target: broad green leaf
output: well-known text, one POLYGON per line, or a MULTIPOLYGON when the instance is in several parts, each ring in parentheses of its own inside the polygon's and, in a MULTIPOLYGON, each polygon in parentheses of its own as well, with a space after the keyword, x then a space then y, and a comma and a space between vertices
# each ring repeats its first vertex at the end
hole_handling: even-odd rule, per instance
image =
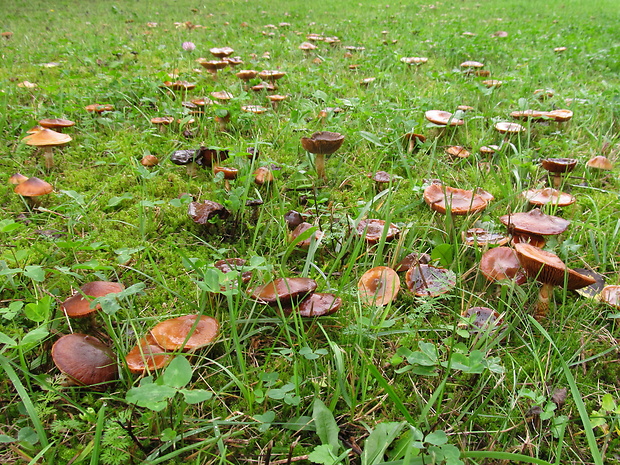
POLYGON ((178 390, 168 386, 151 383, 143 383, 138 387, 131 388, 127 393, 126 398, 127 402, 156 411, 162 411, 166 406, 167 400, 175 396, 178 390))
POLYGON ((364 448, 361 457, 361 465, 374 465, 382 463, 386 452, 388 448, 401 432, 406 423, 404 422, 387 422, 377 424, 375 428, 364 442, 364 448))
POLYGON ((326 465, 334 465, 338 463, 337 460, 338 457, 333 453, 331 447, 327 444, 317 446, 308 456, 308 458, 311 462, 326 465))
POLYGON ((313 418, 317 433, 323 445, 330 445, 330 450, 333 454, 337 454, 340 447, 338 436, 340 430, 331 411, 327 407, 320 399, 316 398, 313 407, 313 418))
POLYGON ((601 402, 601 406, 603 410, 610 412, 614 412, 616 409, 616 403, 613 398, 613 396, 609 393, 607 393, 603 395, 601 402))
POLYGON ((209 400, 213 397, 213 393, 210 391, 199 389, 190 390, 186 389, 179 389, 179 392, 183 394, 185 401, 189 404, 195 404, 209 400))
POLYGON ((17 346, 17 342, 4 333, 0 331, 0 344, 4 344, 9 347, 15 347, 17 346))
POLYGON ((433 445, 440 446, 448 442, 448 438, 446 434, 443 430, 439 430, 428 434, 424 439, 425 442, 433 445))
POLYGON ((41 298, 38 302, 34 303, 29 303, 24 306, 24 313, 26 317, 32 321, 37 322, 41 322, 45 320, 50 316, 51 310, 52 300, 51 296, 46 295, 41 298))
POLYGON ((164 385, 176 388, 184 388, 191 380, 193 371, 190 363, 183 355, 177 355, 166 368, 162 376, 162 380, 164 385))
POLYGON ((49 332, 44 325, 39 327, 27 333, 22 339, 19 346, 26 346, 30 344, 35 344, 46 338, 49 334, 49 332))

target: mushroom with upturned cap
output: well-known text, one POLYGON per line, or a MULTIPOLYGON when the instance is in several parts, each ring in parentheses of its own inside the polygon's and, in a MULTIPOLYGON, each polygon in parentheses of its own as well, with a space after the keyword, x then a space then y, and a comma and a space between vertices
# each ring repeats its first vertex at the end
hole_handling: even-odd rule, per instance
POLYGON ((366 271, 362 276, 358 282, 358 289, 360 300, 365 305, 385 306, 392 302, 396 297, 400 289, 400 280, 396 271, 391 268, 384 266, 379 266, 366 271))
POLYGON ((345 136, 339 133, 324 131, 313 133, 310 137, 302 137, 301 140, 302 145, 305 150, 310 153, 315 154, 315 164, 318 177, 322 179, 326 179, 325 166, 325 156, 332 154, 340 148, 344 140, 345 136))

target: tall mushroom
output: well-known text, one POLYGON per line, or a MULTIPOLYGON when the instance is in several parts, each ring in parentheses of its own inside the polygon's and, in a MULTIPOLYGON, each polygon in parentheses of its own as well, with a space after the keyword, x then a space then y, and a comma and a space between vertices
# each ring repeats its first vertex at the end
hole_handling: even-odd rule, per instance
POLYGON ((45 165, 47 169, 51 169, 54 165, 53 160, 53 147, 66 144, 72 140, 71 136, 54 131, 54 130, 45 128, 41 130, 23 138, 22 141, 28 145, 42 148, 45 161, 45 165))
POLYGON ((324 131, 313 133, 310 137, 302 137, 301 140, 302 145, 305 150, 310 153, 315 154, 315 164, 318 177, 325 180, 326 179, 325 166, 325 156, 332 154, 340 148, 344 140, 345 136, 339 133, 324 131))

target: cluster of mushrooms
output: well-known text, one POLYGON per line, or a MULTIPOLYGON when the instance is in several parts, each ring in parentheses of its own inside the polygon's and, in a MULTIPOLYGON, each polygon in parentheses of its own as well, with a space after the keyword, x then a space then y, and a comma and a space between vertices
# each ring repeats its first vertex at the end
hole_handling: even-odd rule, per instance
MULTIPOLYGON (((165 367, 172 359, 174 353, 183 352, 194 352, 213 343, 219 334, 219 323, 215 318, 205 315, 191 314, 165 320, 154 326, 125 356, 125 365, 132 373, 143 374, 165 367)), ((101 390, 119 378, 119 365, 113 349, 95 336, 77 332, 73 332, 60 337, 53 345, 51 353, 54 363, 63 375, 65 385, 93 386, 101 390)), ((67 318, 94 318, 97 312, 101 309, 101 305, 92 303, 94 299, 122 292, 125 287, 119 282, 93 281, 85 284, 76 292, 62 303, 62 311, 67 318)))

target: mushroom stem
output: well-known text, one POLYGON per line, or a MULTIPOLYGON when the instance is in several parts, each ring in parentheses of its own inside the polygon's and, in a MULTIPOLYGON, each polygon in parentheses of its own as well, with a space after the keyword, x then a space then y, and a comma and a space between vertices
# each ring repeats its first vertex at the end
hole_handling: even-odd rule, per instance
POLYGON ((539 298, 537 303, 534 309, 534 317, 538 322, 545 321, 548 317, 549 308, 550 304, 550 300, 553 292, 553 284, 543 284, 539 292, 539 298))
POLYGON ((46 146, 44 147, 43 148, 43 154, 45 162, 46 169, 50 169, 53 168, 54 164, 53 159, 53 147, 51 146, 46 146))
POLYGON ((552 183, 554 188, 556 189, 560 189, 562 182, 562 178, 561 174, 557 173, 553 173, 552 178, 552 183))
POLYGON ((316 154, 315 157, 315 165, 317 174, 320 179, 326 180, 327 178, 325 170, 325 155, 323 154, 316 154))
POLYGON ((409 142, 407 152, 408 153, 410 154, 413 153, 416 147, 416 139, 413 137, 409 139, 409 142))

